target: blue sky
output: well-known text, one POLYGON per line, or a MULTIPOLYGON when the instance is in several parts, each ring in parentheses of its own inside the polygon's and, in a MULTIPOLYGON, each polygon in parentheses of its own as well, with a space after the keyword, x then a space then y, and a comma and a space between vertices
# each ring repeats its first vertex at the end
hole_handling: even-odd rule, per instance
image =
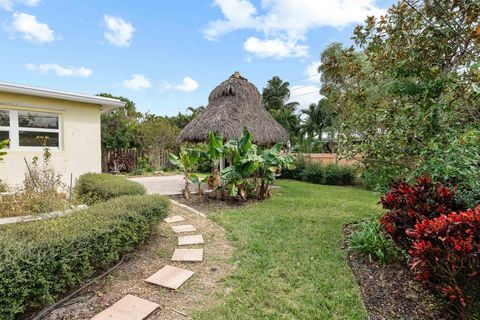
POLYGON ((171 1, 85 0, 80 1, 22 0, 0 0, 0 53, 1 81, 11 82, 90 94, 105 92, 128 97, 135 101, 139 110, 164 115, 172 115, 191 106, 205 105, 210 91, 235 71, 239 71, 261 89, 272 76, 277 75, 292 84, 292 99, 301 102, 303 107, 318 99, 319 79, 312 71, 317 64, 321 50, 333 40, 349 44, 354 26, 369 14, 380 15, 394 1, 356 0, 193 0, 171 1))

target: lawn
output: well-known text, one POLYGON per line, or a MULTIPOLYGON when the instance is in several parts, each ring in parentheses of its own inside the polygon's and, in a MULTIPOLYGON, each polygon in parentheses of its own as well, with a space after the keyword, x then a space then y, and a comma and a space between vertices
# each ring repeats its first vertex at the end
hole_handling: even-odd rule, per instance
POLYGON ((343 234, 342 229, 344 224, 378 213, 381 209, 377 204, 379 198, 378 194, 354 188, 326 186, 289 181, 279 181, 281 188, 275 190, 272 198, 260 204, 250 205, 240 209, 222 211, 212 215, 212 219, 224 227, 236 249, 233 262, 238 268, 224 281, 229 293, 225 297, 219 297, 220 303, 208 309, 198 311, 193 318, 205 319, 367 319, 367 314, 362 304, 360 293, 352 273, 347 263, 346 254, 342 249, 343 234))

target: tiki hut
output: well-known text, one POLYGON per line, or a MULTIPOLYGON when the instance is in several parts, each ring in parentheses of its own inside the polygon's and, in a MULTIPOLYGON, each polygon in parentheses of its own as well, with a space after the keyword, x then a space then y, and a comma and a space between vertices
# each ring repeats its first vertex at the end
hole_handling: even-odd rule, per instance
POLYGON ((237 138, 241 136, 243 128, 247 128, 252 134, 256 144, 267 146, 272 145, 278 142, 287 143, 289 139, 288 133, 269 113, 264 107, 261 100, 261 96, 257 88, 245 78, 241 76, 239 72, 235 72, 231 77, 223 82, 210 93, 208 101, 208 106, 195 117, 182 131, 177 139, 178 142, 200 142, 208 140, 208 136, 210 131, 221 134, 223 139, 226 141, 233 138, 237 138))

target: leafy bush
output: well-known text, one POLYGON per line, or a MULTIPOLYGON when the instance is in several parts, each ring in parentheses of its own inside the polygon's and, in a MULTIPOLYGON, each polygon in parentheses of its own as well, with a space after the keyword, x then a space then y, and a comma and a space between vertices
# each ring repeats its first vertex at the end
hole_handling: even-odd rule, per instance
POLYGON ((104 201, 124 195, 142 195, 146 193, 145 187, 135 182, 129 180, 124 177, 105 174, 88 173, 79 177, 75 189, 76 193, 80 200, 88 204, 91 204, 100 201, 104 201))
POLYGON ((167 215, 169 201, 163 196, 125 196, 101 203, 70 215, 55 219, 5 226, 0 233, 0 318, 6 320, 13 319, 20 314, 54 302, 57 296, 67 291, 99 271, 107 268, 119 260, 122 254, 130 251, 138 244, 144 242, 152 232, 156 223, 167 215))
POLYGON ((8 187, 7 184, 0 179, 0 192, 6 192, 8 191, 8 187))
POLYGON ((406 249, 410 247, 411 242, 406 235, 406 230, 414 227, 417 222, 427 218, 432 218, 437 217, 442 214, 447 214, 457 209, 454 199, 454 192, 446 187, 438 183, 434 184, 430 177, 421 176, 412 185, 402 182, 393 185, 387 193, 381 197, 381 203, 384 208, 390 210, 379 220, 385 229, 399 245, 406 249))
POLYGON ((408 251, 412 258, 410 264, 416 275, 417 280, 421 281, 436 292, 445 297, 456 309, 462 320, 471 310, 473 303, 478 303, 480 299, 480 206, 475 209, 470 209, 466 211, 457 213, 453 212, 447 215, 443 214, 433 219, 425 219, 417 223, 414 228, 407 230, 408 237, 413 239, 412 248, 408 251))
POLYGON ((303 159, 301 159, 296 161, 295 165, 296 167, 292 169, 282 170, 282 178, 287 179, 300 180, 311 183, 331 185, 354 185, 355 173, 352 167, 348 166, 341 166, 334 164, 324 165, 317 163, 307 162, 303 159))
POLYGON ((401 250, 394 244, 392 240, 387 238, 382 232, 382 228, 378 220, 379 219, 371 219, 359 223, 354 226, 351 234, 348 240, 349 246, 352 250, 362 255, 366 256, 371 260, 372 258, 379 261, 380 263, 384 265, 389 262, 399 260, 402 254, 401 250))
POLYGON ((473 208, 480 204, 480 180, 478 180, 467 186, 461 185, 455 193, 455 201, 463 207, 468 208, 473 208))
POLYGON ((301 177, 303 181, 320 184, 324 181, 323 176, 324 172, 323 168, 320 164, 310 163, 305 166, 305 168, 301 174, 301 177))

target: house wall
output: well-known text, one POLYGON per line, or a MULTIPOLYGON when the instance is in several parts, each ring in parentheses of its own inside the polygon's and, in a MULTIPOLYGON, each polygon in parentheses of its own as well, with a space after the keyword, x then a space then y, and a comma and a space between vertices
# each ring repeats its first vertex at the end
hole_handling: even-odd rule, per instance
MULTIPOLYGON (((60 114, 60 134, 61 146, 60 150, 52 149, 51 163, 56 172, 60 173, 62 181, 68 185, 70 180, 70 175, 73 174, 73 181, 82 174, 88 172, 101 172, 101 154, 100 105, 82 103, 70 101, 36 97, 14 94, 0 93, 0 109, 11 109, 55 113, 60 114)), ((34 156, 42 158, 42 149, 32 150, 20 149, 7 149, 7 154, 0 163, 0 179, 11 185, 18 185, 22 183, 27 168, 24 159, 30 162, 34 156)))

